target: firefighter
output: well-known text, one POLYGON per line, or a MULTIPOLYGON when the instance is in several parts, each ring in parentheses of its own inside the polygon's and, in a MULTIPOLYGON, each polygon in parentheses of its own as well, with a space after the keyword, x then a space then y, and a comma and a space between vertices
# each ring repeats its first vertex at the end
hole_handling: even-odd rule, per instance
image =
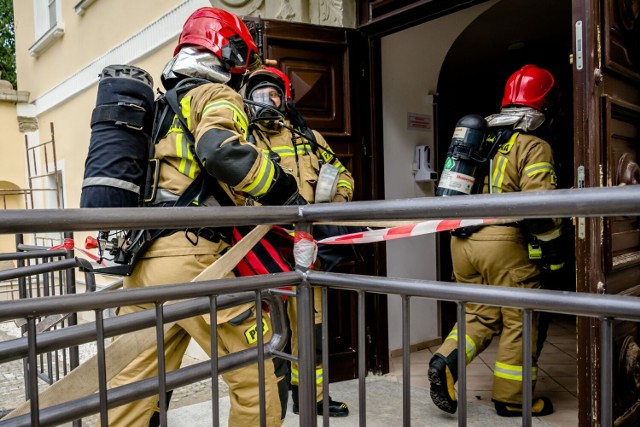
MULTIPOLYGON (((265 67, 250 74, 245 90, 246 102, 252 112, 252 122, 249 140, 264 152, 266 156, 278 162, 283 169, 294 176, 298 185, 300 194, 308 203, 329 202, 347 202, 352 200, 354 182, 351 174, 335 155, 330 147, 320 133, 310 130, 296 108, 293 99, 293 89, 288 77, 280 70, 270 67, 265 67)), ((291 348, 293 355, 298 356, 296 298, 289 298, 286 303, 291 329, 291 348)), ((319 288, 314 288, 314 301, 316 332, 317 358, 321 359, 321 297, 319 288)), ((316 367, 316 390, 318 415, 323 412, 323 371, 322 366, 319 362, 316 367)), ((298 414, 298 363, 291 362, 291 385, 294 413, 298 414)), ((334 417, 346 417, 349 412, 347 404, 329 399, 329 416, 334 417)))
MULTIPOLYGON (((172 58, 161 73, 164 88, 170 89, 186 79, 196 77, 207 81, 189 91, 179 100, 184 121, 195 140, 194 148, 189 146, 187 135, 175 114, 172 125, 155 146, 155 157, 160 163, 156 203, 175 200, 199 174, 205 174, 204 185, 193 205, 225 204, 206 190, 214 184, 220 186, 234 204, 244 204, 247 198, 255 199, 264 205, 285 205, 305 202, 299 196, 295 178, 253 145, 246 142, 248 121, 239 90, 248 74, 261 63, 257 49, 246 26, 237 16, 220 9, 205 7, 193 12, 185 22, 172 58)), ((144 253, 130 277, 125 278, 124 285, 126 289, 176 283, 189 282, 210 265, 229 247, 226 237, 213 229, 166 230, 144 253)), ((221 375, 229 387, 230 407, 229 426, 260 426, 258 367, 254 364, 221 375)), ((255 332, 257 325, 255 303, 248 303, 219 311, 215 323, 218 335, 218 355, 223 356, 256 346, 255 332)), ((179 321, 164 336, 166 371, 178 369, 192 337, 207 353, 211 355, 211 320, 207 314, 179 321)), ((129 403, 109 411, 109 425, 134 426, 157 425, 159 417, 158 395, 129 403)), ((156 347, 147 349, 109 383, 111 388, 158 375, 156 347)), ((281 426, 285 411, 278 396, 277 380, 272 360, 265 361, 265 382, 266 426, 281 426)), ((118 315, 149 309, 154 305, 138 305, 120 308, 118 315)), ((265 342, 272 336, 269 315, 263 314, 265 342)))
MULTIPOLYGON (((510 76, 506 84, 500 113, 487 117, 489 139, 492 132, 502 131, 503 139, 499 145, 484 183, 483 193, 501 193, 523 191, 554 190, 557 184, 552 148, 540 135, 548 130, 554 119, 554 110, 557 104, 557 88, 551 72, 533 65, 526 65, 510 76)), ((457 282, 535 289, 540 287, 543 270, 557 271, 562 268, 560 219, 533 219, 515 223, 489 226, 452 233, 451 250, 455 278, 457 282)), ((492 400, 499 416, 522 416, 522 402, 523 358, 522 351, 522 312, 516 308, 466 304, 465 356, 457 355, 457 324, 430 360, 428 371, 431 399, 440 409, 453 414, 457 408, 454 385, 457 377, 457 365, 461 356, 467 365, 489 345, 493 337, 501 335, 494 370, 492 400)), ((532 416, 543 416, 554 412, 549 398, 539 397, 532 401, 532 416)), ((537 333, 535 319, 532 333, 533 381, 537 379, 537 333)))

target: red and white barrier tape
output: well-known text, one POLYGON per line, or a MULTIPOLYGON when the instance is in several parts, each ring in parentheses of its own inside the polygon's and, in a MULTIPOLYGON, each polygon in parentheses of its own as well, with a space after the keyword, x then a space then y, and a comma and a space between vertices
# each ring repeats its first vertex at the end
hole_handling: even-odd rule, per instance
POLYGON ((519 219, 445 219, 441 220, 431 220, 417 223, 382 229, 354 233, 326 238, 316 242, 319 244, 359 244, 385 241, 451 230, 468 226, 487 225, 491 224, 515 222, 519 219))
POLYGON ((293 251, 296 264, 307 268, 311 268, 315 262, 318 250, 317 247, 317 243, 309 233, 299 231, 295 231, 294 238, 294 247, 293 251))
POLYGON ((104 262, 99 259, 101 258, 84 250, 75 246, 74 240, 70 238, 65 238, 62 244, 53 246, 48 249, 49 250, 66 249, 64 250, 70 251, 75 249, 83 253, 96 262, 104 265, 104 262))

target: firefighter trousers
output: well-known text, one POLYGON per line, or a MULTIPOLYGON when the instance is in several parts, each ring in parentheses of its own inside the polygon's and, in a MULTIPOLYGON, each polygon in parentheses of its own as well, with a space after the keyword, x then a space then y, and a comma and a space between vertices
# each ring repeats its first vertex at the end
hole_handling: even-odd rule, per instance
MULTIPOLYGON (((452 237, 451 250, 455 277, 457 282, 495 285, 520 288, 540 288, 540 269, 529 260, 526 244, 517 228, 493 226, 484 228, 467 238, 452 237)), ((501 402, 522 404, 523 361, 522 352, 522 310, 515 308, 490 306, 475 304, 467 304, 465 320, 466 324, 466 363, 468 364, 489 345, 495 336, 500 336, 494 371, 492 399, 501 402)), ((457 324, 453 329, 437 352, 448 358, 457 347, 457 324)), ((532 349, 533 365, 532 376, 534 385, 537 378, 537 316, 534 311, 532 325, 532 349)))
MULTIPOLYGON (((158 285, 189 282, 218 258, 224 244, 209 242, 201 238, 196 245, 190 244, 181 232, 170 236, 161 238, 154 242, 137 265, 132 275, 125 280, 125 287, 130 288, 158 285)), ((258 365, 254 364, 224 373, 222 377, 229 387, 230 409, 228 426, 260 426, 258 379, 258 365)), ((217 320, 217 348, 219 357, 256 346, 256 315, 254 302, 218 311, 217 320)), ((211 356, 211 320, 209 315, 202 315, 179 321, 166 332, 164 339, 166 372, 178 369, 189 343, 192 338, 211 356)), ((159 397, 155 395, 111 409, 108 414, 110 426, 148 426, 152 416, 158 411, 159 397)), ((145 351, 108 383, 110 388, 156 376, 158 371, 157 350, 155 346, 145 351)), ((268 359, 265 363, 265 395, 267 426, 281 426, 283 416, 273 361, 268 359)), ((153 308, 148 305, 120 307, 118 315, 153 308)), ((271 336, 271 322, 267 314, 263 314, 264 340, 268 341, 271 336)))

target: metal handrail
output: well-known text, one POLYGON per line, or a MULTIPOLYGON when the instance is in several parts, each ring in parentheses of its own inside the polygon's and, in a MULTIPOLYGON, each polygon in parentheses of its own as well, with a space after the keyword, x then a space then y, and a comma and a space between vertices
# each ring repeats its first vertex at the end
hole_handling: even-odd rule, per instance
MULTIPOLYGON (((131 209, 89 209, 0 211, 0 233, 51 231, 83 231, 111 229, 172 228, 238 225, 296 223, 296 230, 309 231, 313 222, 355 222, 388 221, 442 218, 517 218, 639 216, 640 186, 613 187, 441 198, 429 198, 281 207, 223 207, 131 209)), ((144 301, 162 301, 185 298, 186 292, 203 292, 200 296, 213 295, 240 290, 263 289, 276 286, 283 277, 291 285, 297 285, 297 296, 300 345, 298 358, 300 375, 300 425, 316 426, 313 372, 314 368, 313 299, 311 285, 358 291, 358 342, 364 347, 364 294, 368 292, 400 295, 403 299, 403 343, 409 343, 409 297, 419 297, 458 302, 458 324, 464 324, 465 303, 469 302, 523 308, 525 341, 530 332, 531 310, 573 314, 601 319, 602 339, 601 360, 609 360, 612 352, 612 319, 640 321, 640 300, 622 296, 573 293, 560 291, 517 289, 483 285, 470 285, 421 280, 399 279, 317 272, 298 267, 299 272, 253 278, 242 278, 216 281, 215 290, 207 288, 207 282, 142 289, 108 292, 94 299, 94 295, 82 295, 55 297, 56 307, 47 299, 29 300, 30 308, 24 303, 0 304, 0 319, 32 315, 87 309, 99 310, 125 304, 120 298, 126 292, 126 305, 144 301)), ((612 366, 601 365, 600 422, 609 426, 612 416, 612 366)), ((366 415, 364 378, 366 371, 364 355, 362 351, 358 361, 361 425, 366 415)), ((461 398, 458 416, 459 426, 466 423, 465 381, 463 365, 460 378, 461 398)), ((409 381, 403 383, 404 423, 408 426, 410 410, 408 399, 409 381)), ((144 386, 154 390, 165 385, 151 378, 144 386)), ((524 374, 524 397, 531 389, 531 376, 524 374)), ((403 359, 408 360, 409 347, 403 344, 403 359)), ((531 414, 523 417, 523 425, 531 425, 531 414)), ((327 360, 327 339, 323 343, 323 359, 327 360)), ((403 377, 408 378, 409 363, 403 365, 403 377)), ((524 361, 524 369, 531 366, 531 359, 524 361)), ((166 387, 173 387, 167 374, 166 387)), ((104 409, 104 397, 100 403, 100 412, 104 409)), ((32 347, 36 342, 28 342, 27 351, 32 347)), ((0 427, 11 421, 0 420, 0 427)), ((459 336, 458 346, 465 340, 459 336)), ((465 334, 462 326, 457 333, 465 334)), ((24 354, 24 342, 19 353, 24 354)))
POLYGON ((506 218, 585 217, 638 215, 637 203, 640 198, 640 186, 623 186, 617 187, 572 189, 541 192, 524 192, 458 197, 428 197, 411 199, 322 204, 301 206, 184 207, 140 208, 108 208, 9 210, 0 211, 0 234, 28 232, 81 231, 159 228, 175 229, 183 228, 187 223, 190 228, 242 225, 348 221, 369 222, 381 220, 405 220, 443 218, 506 218))

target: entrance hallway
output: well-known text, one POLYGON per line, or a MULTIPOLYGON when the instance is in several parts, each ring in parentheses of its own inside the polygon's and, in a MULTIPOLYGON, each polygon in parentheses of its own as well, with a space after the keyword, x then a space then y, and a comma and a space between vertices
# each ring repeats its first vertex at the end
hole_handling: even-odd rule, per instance
MULTIPOLYGON (((533 426, 578 427, 578 407, 576 375, 577 366, 576 359, 575 318, 571 316, 555 316, 549 328, 549 333, 539 362, 539 376, 534 396, 548 396, 554 403, 555 411, 552 415, 533 419, 533 426)), ((521 418, 503 418, 497 416, 491 402, 492 372, 497 350, 497 339, 467 367, 468 426, 487 427, 522 426, 521 418)), ((367 397, 367 426, 382 427, 402 425, 402 356, 391 358, 390 373, 383 376, 368 376, 366 385, 367 397)), ((429 396, 429 384, 426 373, 429 359, 438 346, 411 353, 411 369, 412 395, 411 400, 412 426, 423 427, 438 426, 457 426, 457 415, 449 415, 436 408, 429 396)), ((331 395, 334 399, 347 402, 350 407, 350 415, 346 418, 332 418, 329 425, 338 427, 358 426, 358 379, 330 384, 331 395)), ((170 426, 202 427, 211 425, 211 405, 208 401, 171 410, 168 414, 170 426)), ((220 413, 221 425, 225 425, 229 402, 228 397, 220 398, 220 413)), ((299 417, 291 412, 291 400, 284 427, 299 426, 299 417)), ((317 426, 322 426, 322 421, 319 417, 317 426)))

